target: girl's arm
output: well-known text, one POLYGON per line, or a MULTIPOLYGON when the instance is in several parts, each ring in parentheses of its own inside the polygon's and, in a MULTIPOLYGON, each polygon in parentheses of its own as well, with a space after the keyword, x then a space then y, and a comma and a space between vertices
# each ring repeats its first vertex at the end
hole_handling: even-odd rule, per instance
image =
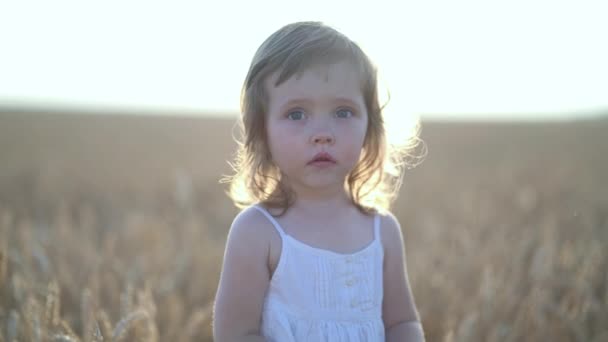
POLYGON ((386 341, 396 341, 419 342, 424 341, 424 333, 418 315, 408 278, 406 267, 405 251, 402 232, 398 220, 391 214, 383 217, 382 226, 382 240, 384 248, 384 262, 383 279, 384 287, 383 310, 383 319, 386 331, 386 341))
POLYGON ((223 265, 215 303, 213 325, 214 341, 219 342, 228 341, 232 342, 241 341, 264 341, 260 334, 261 315, 265 293, 269 284, 270 273, 267 264, 269 250, 270 232, 267 220, 253 208, 249 208, 240 213, 235 219, 232 225, 228 236, 223 265))

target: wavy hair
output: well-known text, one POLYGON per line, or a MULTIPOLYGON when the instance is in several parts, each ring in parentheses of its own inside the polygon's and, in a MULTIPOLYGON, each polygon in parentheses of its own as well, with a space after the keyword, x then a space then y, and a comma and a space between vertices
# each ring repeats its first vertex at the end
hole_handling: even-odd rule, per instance
POLYGON ((271 74, 278 73, 275 87, 312 66, 329 64, 345 61, 351 62, 360 73, 361 87, 368 115, 368 125, 359 161, 345 179, 345 188, 354 205, 363 213, 383 212, 389 209, 402 183, 402 171, 408 164, 406 157, 416 157, 411 153, 421 141, 418 137, 419 123, 409 138, 398 145, 388 144, 382 111, 378 96, 378 79, 376 67, 357 44, 335 29, 319 22, 299 22, 285 25, 267 38, 255 53, 241 91, 241 117, 239 121, 240 135, 237 139, 238 147, 232 166, 235 174, 224 177, 222 181, 230 184, 228 194, 238 208, 243 208, 255 203, 261 203, 269 207, 282 209, 281 216, 295 200, 295 194, 288 185, 281 181, 281 172, 273 163, 268 147, 266 131, 266 117, 268 96, 264 82, 271 74))

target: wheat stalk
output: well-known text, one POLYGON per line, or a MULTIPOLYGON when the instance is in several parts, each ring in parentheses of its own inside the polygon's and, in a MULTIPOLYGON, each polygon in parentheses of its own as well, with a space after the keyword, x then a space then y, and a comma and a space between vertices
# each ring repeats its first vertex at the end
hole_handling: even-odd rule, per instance
POLYGON ((81 302, 81 314, 82 334, 83 342, 91 342, 92 338, 94 338, 95 333, 94 328, 97 324, 95 321, 93 305, 91 296, 91 292, 87 289, 82 291, 81 302))
POLYGON ((133 311, 133 291, 134 293, 133 285, 129 282, 126 287, 124 292, 120 294, 120 302, 121 306, 120 308, 121 316, 126 316, 133 311))
POLYGON ((112 332, 112 325, 108 315, 103 309, 99 309, 96 316, 97 320, 100 324, 98 327, 102 336, 103 339, 107 339, 108 340, 112 337, 113 333, 112 332))
POLYGON ((11 309, 8 320, 7 329, 7 340, 8 342, 12 342, 17 340, 19 335, 20 321, 20 316, 18 312, 13 309, 11 309))
POLYGON ((10 228, 11 222, 11 216, 9 212, 2 210, 0 218, 0 287, 2 287, 8 275, 8 259, 9 253, 8 246, 9 236, 8 232, 10 228))
POLYGON ((79 340, 78 339, 73 337, 73 336, 62 334, 56 334, 52 336, 51 341, 54 342, 79 342, 79 340))
POLYGON ((59 286, 56 280, 52 280, 49 284, 47 288, 47 293, 45 307, 45 327, 48 329, 57 327, 59 324, 61 319, 60 316, 60 291, 59 286))
POLYGON ((126 341, 133 341, 131 340, 141 341, 156 342, 158 339, 158 334, 154 323, 147 312, 143 310, 138 310, 131 313, 121 320, 118 323, 115 328, 112 339, 113 342, 126 341))

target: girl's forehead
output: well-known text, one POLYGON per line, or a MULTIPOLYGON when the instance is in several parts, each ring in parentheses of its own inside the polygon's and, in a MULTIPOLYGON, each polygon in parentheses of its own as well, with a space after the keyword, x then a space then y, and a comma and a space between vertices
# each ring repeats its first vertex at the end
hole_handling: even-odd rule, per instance
MULTIPOLYGON (((338 61, 340 62, 328 63, 322 63, 310 65, 297 70, 292 71, 286 81, 291 80, 299 80, 305 77, 315 77, 321 79, 326 82, 328 82, 333 78, 338 78, 338 79, 350 76, 351 78, 355 76, 360 79, 361 77, 361 68, 359 68, 350 61, 338 61)), ((272 80, 274 85, 276 86, 283 70, 279 70, 270 75, 272 80)), ((286 82, 284 81, 280 83, 286 82)))
POLYGON ((306 93, 311 92, 315 93, 316 88, 331 89, 337 91, 360 93, 362 91, 363 77, 359 68, 349 62, 345 61, 336 63, 314 65, 293 73, 285 81, 278 83, 281 72, 277 71, 269 76, 265 83, 266 88, 269 93, 302 92, 306 93))

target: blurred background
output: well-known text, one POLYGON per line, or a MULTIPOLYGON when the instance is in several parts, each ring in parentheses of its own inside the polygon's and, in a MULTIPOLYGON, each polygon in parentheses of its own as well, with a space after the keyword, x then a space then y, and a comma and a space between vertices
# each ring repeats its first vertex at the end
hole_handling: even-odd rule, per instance
POLYGON ((226 187, 218 179, 231 172, 228 163, 234 152, 240 88, 255 50, 268 35, 289 22, 315 19, 335 27, 360 44, 378 65, 384 99, 390 98, 386 112, 389 127, 405 135, 419 121, 427 154, 423 162, 407 172, 394 212, 402 224, 406 242, 408 270, 428 341, 608 341, 608 63, 606 5, 600 1, 416 1, 282 2, 107 1, 93 2, 60 0, 0 3, 0 341, 211 341, 211 312, 228 228, 237 210, 225 195, 226 187))

